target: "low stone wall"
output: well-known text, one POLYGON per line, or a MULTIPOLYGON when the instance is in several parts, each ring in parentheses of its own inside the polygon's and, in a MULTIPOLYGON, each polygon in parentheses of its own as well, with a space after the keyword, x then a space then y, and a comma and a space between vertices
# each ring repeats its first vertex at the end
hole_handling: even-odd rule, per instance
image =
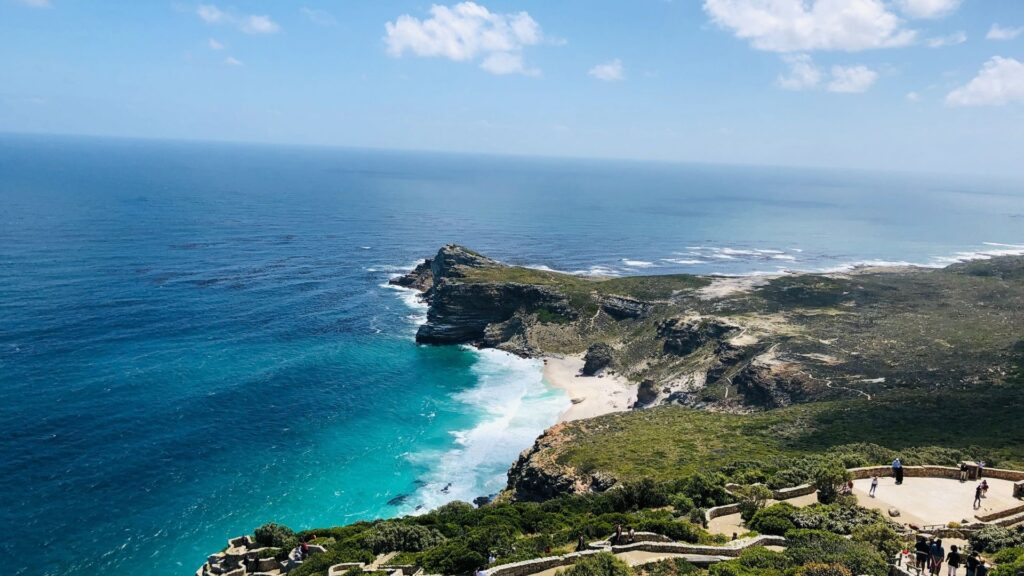
POLYGON ((560 556, 553 556, 496 566, 483 572, 484 576, 526 576, 549 569, 572 565, 582 557, 598 554, 601 550, 588 550, 580 552, 576 552, 560 556))
MULTIPOLYGON (((908 478, 919 477, 929 477, 938 478, 959 479, 960 475, 958 467, 938 466, 925 465, 927 466, 903 466, 904 476, 908 478)), ((885 477, 890 477, 893 475, 891 466, 873 466, 871 467, 851 468, 848 471, 853 479, 861 479, 870 478, 874 476, 885 477)))
POLYGON ((1024 513, 1024 505, 1020 505, 1014 507, 994 512, 987 514, 975 515, 975 518, 983 522, 989 522, 1012 516, 1019 514, 1024 513))
POLYGON ((611 551, 617 554, 622 552, 637 551, 729 557, 736 557, 747 548, 755 546, 784 545, 786 541, 782 536, 760 535, 755 537, 737 540, 723 546, 718 546, 673 542, 641 542, 619 546, 612 546, 611 551))
POLYGON ((713 519, 719 517, 740 513, 740 505, 737 503, 732 503, 707 509, 705 513, 705 517, 708 522, 713 519))
POLYGON ((782 501, 807 495, 815 493, 817 489, 813 484, 803 484, 795 487, 773 490, 773 498, 776 500, 782 501))
POLYGON ((1013 497, 1020 499, 1024 498, 1024 481, 1019 482, 1015 482, 1013 486, 1013 497))
POLYGON ((328 571, 328 576, 340 576, 345 573, 354 568, 358 568, 360 569, 364 568, 364 563, 339 563, 331 566, 328 571))

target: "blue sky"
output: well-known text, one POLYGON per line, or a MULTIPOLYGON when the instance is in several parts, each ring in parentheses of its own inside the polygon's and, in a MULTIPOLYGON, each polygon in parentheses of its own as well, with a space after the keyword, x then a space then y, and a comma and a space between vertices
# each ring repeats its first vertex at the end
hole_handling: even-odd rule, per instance
POLYGON ((1024 177, 1024 0, 604 0, 431 2, 375 0, 341 2, 0 0, 0 132, 82 134, 540 155, 839 167, 992 174, 1024 177))

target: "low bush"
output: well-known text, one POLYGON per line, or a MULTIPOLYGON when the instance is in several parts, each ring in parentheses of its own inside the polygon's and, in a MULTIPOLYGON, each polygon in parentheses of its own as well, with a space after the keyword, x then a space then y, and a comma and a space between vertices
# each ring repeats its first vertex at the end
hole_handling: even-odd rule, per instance
POLYGON ((557 572, 557 576, 632 576, 632 571, 626 563, 609 553, 601 553, 582 558, 569 568, 557 572))
POLYGON ((782 536, 787 532, 797 527, 793 520, 794 515, 797 509, 791 505, 786 503, 778 503, 757 511, 747 523, 747 525, 750 529, 763 534, 777 535, 782 536))

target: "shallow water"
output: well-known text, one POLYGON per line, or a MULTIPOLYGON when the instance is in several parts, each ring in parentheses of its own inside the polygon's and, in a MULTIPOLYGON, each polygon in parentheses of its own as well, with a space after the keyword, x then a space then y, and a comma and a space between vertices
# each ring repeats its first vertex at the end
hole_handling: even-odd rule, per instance
POLYGON ((506 468, 568 402, 542 382, 539 363, 492 352, 414 346, 413 334, 425 311, 409 293, 383 287, 387 279, 448 242, 462 243, 512 264, 611 274, 686 272, 744 274, 793 269, 839 269, 864 261, 940 264, 985 253, 1024 253, 1024 197, 1019 186, 1004 182, 776 169, 496 158, 341 150, 0 136, 0 450, 0 524, 11 527, 0 548, 14 574, 189 574, 228 538, 271 520, 305 528, 402 513, 500 490, 506 468))

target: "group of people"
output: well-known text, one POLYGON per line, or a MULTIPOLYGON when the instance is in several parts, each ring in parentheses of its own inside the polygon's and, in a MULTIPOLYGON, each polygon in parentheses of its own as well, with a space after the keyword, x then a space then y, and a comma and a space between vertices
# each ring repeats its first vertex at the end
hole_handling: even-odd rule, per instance
POLYGON ((983 479, 976 487, 973 506, 975 510, 981 508, 982 504, 981 500, 986 497, 989 487, 987 480, 983 479))
POLYGON ((919 537, 915 549, 915 566, 922 574, 926 571, 933 576, 941 576, 941 571, 944 561, 948 567, 947 572, 948 576, 956 576, 960 566, 966 566, 966 576, 987 576, 988 568, 983 559, 974 551, 965 556, 956 545, 950 546, 950 550, 947 554, 941 539, 919 537))
POLYGON ((627 531, 624 534, 623 528, 621 524, 616 524, 615 533, 611 540, 611 545, 616 545, 632 543, 635 541, 635 532, 633 527, 628 527, 627 531))

